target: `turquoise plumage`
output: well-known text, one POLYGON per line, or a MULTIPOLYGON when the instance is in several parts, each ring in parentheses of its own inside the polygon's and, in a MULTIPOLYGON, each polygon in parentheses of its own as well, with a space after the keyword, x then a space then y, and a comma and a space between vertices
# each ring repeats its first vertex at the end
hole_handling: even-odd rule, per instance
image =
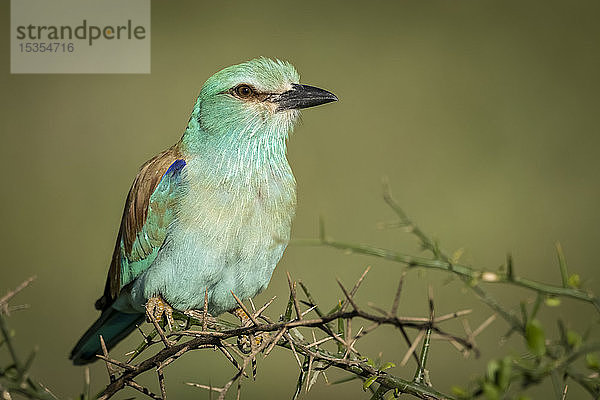
POLYGON ((332 93, 310 86, 299 84, 299 75, 290 63, 261 58, 223 69, 208 79, 201 90, 185 132, 180 141, 142 166, 128 195, 103 296, 95 304, 102 314, 83 336, 72 351, 71 358, 76 365, 93 362, 100 350, 99 335, 103 336, 109 348, 127 336, 144 318, 146 310, 160 318, 164 310, 168 319, 171 307, 182 311, 203 308, 205 291, 208 295, 208 313, 218 315, 237 307, 232 291, 241 299, 251 298, 267 287, 273 271, 287 245, 296 204, 295 180, 286 157, 286 142, 301 109, 337 100, 332 93))

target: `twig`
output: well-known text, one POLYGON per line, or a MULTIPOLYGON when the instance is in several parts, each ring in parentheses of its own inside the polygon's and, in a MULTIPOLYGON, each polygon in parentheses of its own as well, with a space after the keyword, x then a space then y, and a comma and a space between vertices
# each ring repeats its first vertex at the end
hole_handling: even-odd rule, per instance
POLYGON ((556 242, 555 244, 559 266, 560 272, 561 274, 562 284, 564 288, 568 288, 569 286, 569 276, 566 262, 563 250, 561 245, 560 242, 556 242))
POLYGON ((255 310, 254 316, 255 318, 259 318, 264 311, 271 305, 276 298, 276 296, 273 296, 272 298, 256 311, 255 310))
POLYGON ((38 277, 34 275, 27 279, 14 289, 9 291, 8 293, 1 298, 0 299, 0 308, 2 307, 1 306, 8 303, 14 296, 20 292, 25 288, 33 281, 38 277))
POLYGON ((501 283, 515 285, 548 295, 567 297, 587 302, 593 305, 600 313, 600 300, 594 295, 582 290, 569 287, 567 288, 543 283, 516 276, 512 279, 508 279, 507 275, 500 272, 490 272, 474 269, 468 266, 449 262, 441 260, 407 255, 399 252, 367 245, 358 244, 335 241, 331 239, 322 240, 320 239, 303 239, 294 241, 295 244, 319 246, 317 245, 323 245, 360 254, 370 255, 405 264, 411 268, 418 267, 442 270, 450 272, 466 279, 470 282, 482 281, 491 284, 497 284, 501 283))
POLYGON ((207 326, 208 306, 208 296, 207 287, 205 290, 204 302, 203 311, 202 330, 205 331, 207 330, 207 326))
MULTIPOLYGON (((358 310, 358 307, 352 298, 352 297, 347 291, 340 281, 338 280, 340 279, 336 279, 337 282, 345 296, 347 301, 352 305, 355 310, 358 310)), ((342 305, 342 312, 344 308, 344 305, 342 305)))
MULTIPOLYGON (((355 284, 349 294, 351 298, 352 297, 354 296, 362 283, 365 277, 370 270, 372 266, 367 266, 367 267, 355 284)), ((341 310, 342 311, 344 311, 350 299, 346 295, 347 299, 342 303, 341 310)), ((342 285, 341 284, 338 279, 338 284, 342 285)))
POLYGON ((400 297, 403 285, 404 278, 406 274, 406 271, 403 271, 400 278, 398 285, 392 304, 390 312, 390 314, 394 316, 397 315, 397 311, 399 306, 400 297))
POLYGON ((409 359, 412 354, 416 359, 417 363, 417 367, 420 368, 420 361, 419 359, 416 355, 415 351, 420 341, 423 337, 425 333, 422 329, 417 335, 415 339, 412 343, 402 359, 400 364, 401 366, 405 366, 409 359))
POLYGON ((243 303, 239 298, 239 297, 234 294, 232 290, 231 293, 242 310, 247 316, 248 317, 250 321, 252 321, 255 326, 259 326, 259 323, 253 315, 253 314, 249 312, 245 305, 243 303))
POLYGON ((129 386, 135 389, 149 397, 156 400, 163 400, 158 396, 145 387, 132 380, 131 380, 127 382, 127 386, 129 386))
POLYGON ((111 363, 107 360, 109 360, 107 348, 104 340, 102 335, 100 335, 101 348, 103 353, 103 358, 105 361, 106 366, 110 381, 113 382, 115 381, 115 372, 113 368, 111 363))
POLYGON ((165 347, 169 347, 173 345, 173 343, 172 342, 168 340, 164 331, 154 316, 150 314, 151 313, 147 310, 146 309, 146 314, 147 318, 154 326, 157 333, 161 339, 165 347))
POLYGON ((167 396, 166 395, 166 389, 164 379, 164 374, 161 368, 157 368, 157 375, 159 383, 160 390, 161 392, 162 400, 166 400, 167 396))
POLYGON ((414 379, 415 383, 423 383, 426 378, 426 365, 428 357, 430 345, 432 330, 433 326, 434 314, 433 291, 431 286, 429 286, 429 299, 430 317, 430 321, 429 325, 426 330, 425 334, 425 338, 423 342, 419 364, 414 379))
MULTIPOLYGON (((135 368, 129 364, 124 363, 114 359, 112 359, 104 355, 99 354, 95 356, 100 359, 105 361, 107 363, 123 368, 123 369, 132 371, 136 369, 135 368)), ((104 351, 106 347, 104 345, 102 350, 104 351)), ((113 378, 114 376, 114 370, 112 370, 113 374, 113 378)), ((110 376, 110 371, 109 374, 110 376)))
POLYGON ((293 304, 296 312, 297 318, 302 321, 302 314, 300 310, 296 293, 296 283, 291 281, 291 277, 288 270, 286 273, 290 292, 290 296, 291 296, 293 300, 293 304))
POLYGON ((264 355, 265 357, 269 355, 269 354, 286 332, 287 329, 288 328, 284 327, 276 334, 271 343, 266 349, 264 355))
POLYGON ((302 364, 300 361, 298 354, 294 345, 294 342, 289 333, 285 332, 284 335, 288 340, 288 342, 300 369, 302 370, 302 364))

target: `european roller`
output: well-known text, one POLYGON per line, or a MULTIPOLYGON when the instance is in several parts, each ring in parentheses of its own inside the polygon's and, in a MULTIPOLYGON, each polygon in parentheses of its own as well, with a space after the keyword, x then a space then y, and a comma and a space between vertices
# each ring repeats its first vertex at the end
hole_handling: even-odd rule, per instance
POLYGON ((94 362, 101 351, 100 334, 110 349, 131 332, 144 320, 146 311, 157 319, 171 319, 173 309, 183 311, 203 308, 205 292, 208 298, 208 313, 215 316, 238 308, 232 292, 241 299, 252 298, 267 287, 273 272, 287 245, 296 205, 296 183, 286 156, 287 139, 302 109, 334 101, 338 98, 328 91, 299 83, 299 75, 290 63, 259 58, 223 69, 209 78, 202 87, 183 136, 175 145, 145 163, 135 178, 127 197, 103 295, 95 304, 101 315, 74 347, 70 357, 76 365, 94 362))

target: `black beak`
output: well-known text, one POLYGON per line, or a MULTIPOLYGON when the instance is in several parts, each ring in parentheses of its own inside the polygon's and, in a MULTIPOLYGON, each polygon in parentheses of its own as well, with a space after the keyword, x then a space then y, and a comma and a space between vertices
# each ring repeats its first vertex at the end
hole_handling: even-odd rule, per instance
POLYGON ((292 89, 285 92, 274 97, 272 101, 278 104, 277 111, 281 111, 291 109, 301 109, 337 101, 338 99, 333 93, 316 87, 298 84, 292 84, 292 89))

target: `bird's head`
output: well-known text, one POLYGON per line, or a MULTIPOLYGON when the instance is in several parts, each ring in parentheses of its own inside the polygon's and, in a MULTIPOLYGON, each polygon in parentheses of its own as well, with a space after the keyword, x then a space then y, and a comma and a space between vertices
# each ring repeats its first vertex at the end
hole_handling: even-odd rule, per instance
POLYGON ((296 70, 290 63, 266 58, 259 58, 228 67, 216 73, 207 80, 201 90, 188 129, 197 129, 207 136, 238 141, 248 138, 267 136, 274 138, 285 138, 299 116, 300 109, 336 101, 337 97, 328 91, 311 86, 299 84, 299 76, 296 70))

